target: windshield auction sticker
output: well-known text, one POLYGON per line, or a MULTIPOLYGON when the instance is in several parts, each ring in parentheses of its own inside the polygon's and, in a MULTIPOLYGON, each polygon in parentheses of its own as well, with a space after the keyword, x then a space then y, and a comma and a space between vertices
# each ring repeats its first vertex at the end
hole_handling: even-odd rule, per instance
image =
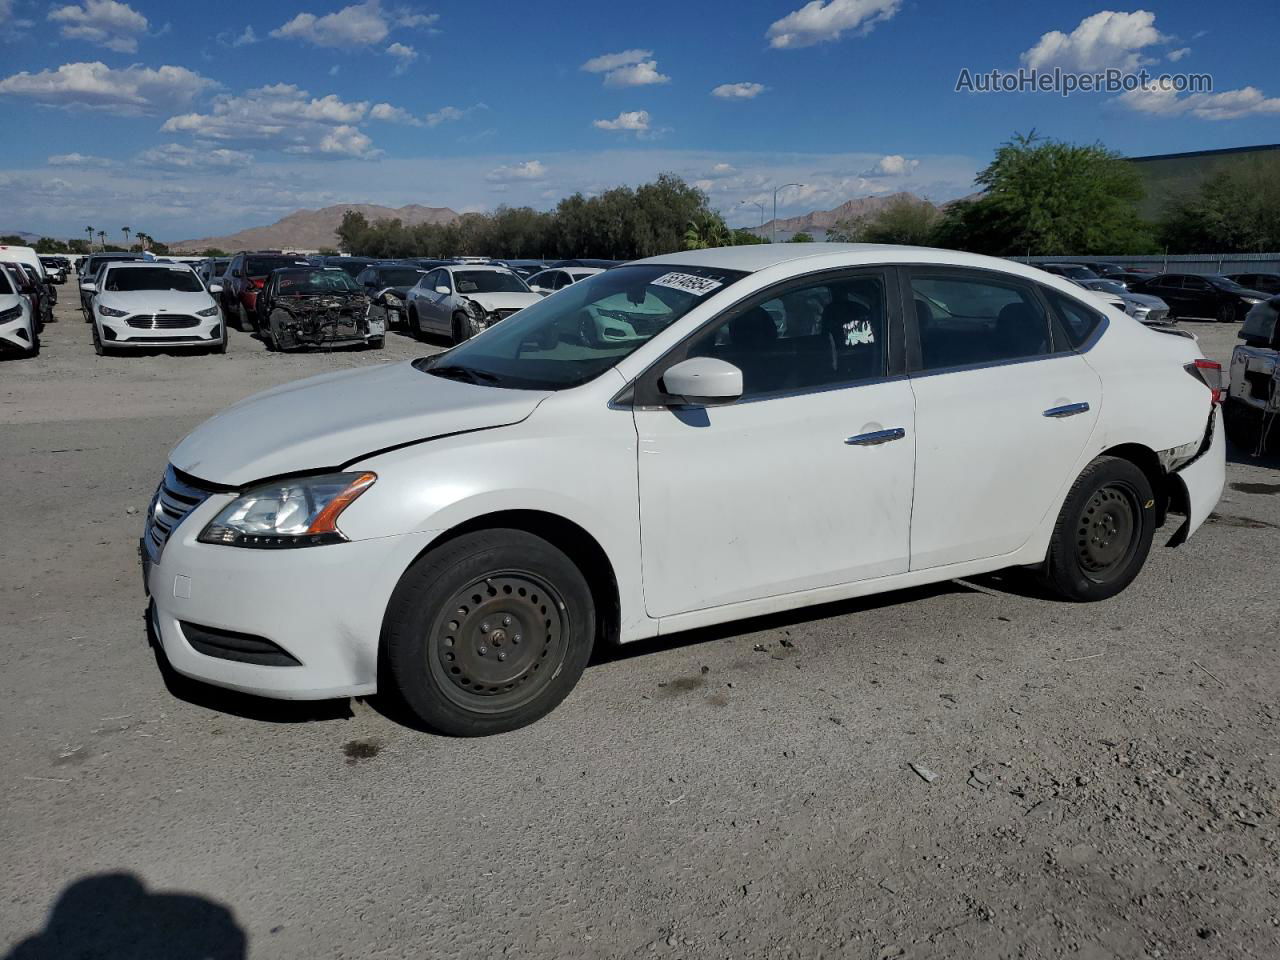
POLYGON ((723 282, 709 278, 677 272, 670 272, 650 282, 652 285, 666 287, 686 292, 701 297, 723 286, 723 282))

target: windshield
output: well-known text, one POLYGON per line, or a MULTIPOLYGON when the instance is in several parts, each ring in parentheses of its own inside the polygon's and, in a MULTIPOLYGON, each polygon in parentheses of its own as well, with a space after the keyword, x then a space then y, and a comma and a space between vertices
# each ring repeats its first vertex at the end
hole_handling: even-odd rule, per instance
POLYGON ((354 278, 369 266, 369 261, 365 260, 335 259, 337 260, 326 261, 325 266, 338 268, 354 278))
POLYGON ((201 292, 204 288, 194 273, 188 269, 175 269, 164 267, 139 267, 135 268, 118 268, 107 271, 105 290, 116 292, 151 291, 201 292))
POLYGON ((483 384, 521 389, 560 390, 584 384, 611 368, 712 295, 746 275, 740 271, 652 264, 622 267, 590 277, 524 309, 475 338, 443 354, 414 362, 418 369, 483 384))
POLYGON ((279 275, 277 288, 280 295, 318 295, 355 292, 361 289, 345 271, 334 269, 319 269, 315 270, 284 270, 279 275))
POLYGON ((385 287, 414 287, 426 271, 410 268, 404 269, 382 269, 376 275, 376 282, 385 287))
POLYGON ((514 273, 504 270, 457 270, 452 272, 457 293, 465 295, 476 293, 530 293, 528 286, 514 273))
POLYGON ((298 265, 299 261, 295 258, 289 257, 248 257, 245 262, 245 274, 251 277, 264 277, 276 269, 298 265))

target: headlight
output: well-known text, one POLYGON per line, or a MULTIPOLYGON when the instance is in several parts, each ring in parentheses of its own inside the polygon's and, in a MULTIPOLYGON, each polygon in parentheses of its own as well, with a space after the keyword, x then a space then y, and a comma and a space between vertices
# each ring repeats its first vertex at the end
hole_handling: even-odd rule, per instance
POLYGON ((1252 305, 1256 305, 1265 301, 1261 298, 1245 297, 1240 298, 1247 304, 1252 305))
POLYGON ((1131 315, 1138 319, 1144 319, 1150 314, 1150 307, 1139 305, 1134 305, 1131 315))
POLYGON ((216 305, 205 309, 196 311, 196 315, 204 317, 213 317, 218 315, 219 311, 218 307, 216 305))
POLYGON ((99 305, 97 308, 99 314, 106 317, 119 318, 125 317, 129 315, 127 311, 118 310, 105 306, 99 305))
POLYGON ((225 508, 211 521, 197 539, 203 543, 270 549, 310 546, 343 542, 348 539, 336 526, 337 519, 345 509, 376 481, 374 473, 336 473, 274 482, 248 490, 225 508))
POLYGON ((393 291, 388 289, 382 292, 381 296, 387 306, 394 307, 400 307, 404 301, 393 291))
POLYGON ((14 306, 8 310, 0 311, 0 323, 6 323, 17 319, 21 317, 23 312, 21 306, 14 306))

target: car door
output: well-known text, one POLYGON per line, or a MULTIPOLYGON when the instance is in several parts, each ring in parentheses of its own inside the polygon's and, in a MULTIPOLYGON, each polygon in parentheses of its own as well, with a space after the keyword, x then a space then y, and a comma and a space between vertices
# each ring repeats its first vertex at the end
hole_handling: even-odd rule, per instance
POLYGON ((426 290, 426 311, 425 316, 428 326, 437 333, 449 332, 451 315, 449 307, 454 287, 453 280, 448 271, 441 269, 435 272, 434 278, 426 290), (446 289, 450 292, 442 293, 441 289, 446 289))
POLYGON ((1220 292, 1202 277, 1191 275, 1183 276, 1184 295, 1186 306, 1186 313, 1194 317, 1207 318, 1215 318, 1217 314, 1221 297, 1220 292))
POLYGON ((1073 309, 1070 329, 1053 315, 1039 285, 998 271, 913 267, 907 276, 909 365, 916 404, 916 473, 911 538, 911 569, 916 570, 1013 553, 1029 539, 1073 478, 1073 468, 1096 423, 1101 402, 1101 382, 1079 351, 1107 321, 1103 315, 1079 301, 1054 293, 1055 299, 1073 309))
POLYGON ((901 324, 891 269, 870 269, 821 273, 754 295, 703 327, 637 380, 633 413, 637 435, 644 594, 649 615, 658 617, 906 572, 908 562, 914 442, 913 400, 909 384, 901 375, 901 324), (679 361, 696 356, 717 357, 742 369, 744 393, 734 404, 689 409, 662 392, 661 373, 679 361))

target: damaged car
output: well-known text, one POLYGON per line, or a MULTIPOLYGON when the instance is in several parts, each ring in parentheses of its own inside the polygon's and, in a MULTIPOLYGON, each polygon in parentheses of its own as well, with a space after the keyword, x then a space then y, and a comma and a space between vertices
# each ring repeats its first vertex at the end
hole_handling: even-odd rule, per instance
POLYGON ((1224 412, 1227 435, 1236 446, 1255 456, 1280 450, 1280 431, 1273 428, 1280 410, 1280 295, 1251 308, 1238 335, 1242 342, 1234 348, 1231 359, 1224 412))
POLYGON ((489 265, 458 264, 439 267, 426 275, 409 291, 407 305, 409 330, 415 336, 431 333, 447 335, 456 345, 542 299, 540 295, 532 291, 523 279, 510 269, 489 265))
POLYGON ((386 329, 397 327, 407 327, 407 315, 405 305, 409 292, 425 275, 428 271, 411 264, 372 264, 356 276, 356 281, 364 287, 370 298, 370 316, 381 319, 386 329))
POLYGON ((384 346, 385 326, 383 319, 370 316, 370 300, 364 289, 346 272, 338 269, 318 267, 290 267, 275 270, 270 275, 256 301, 256 319, 262 338, 268 349, 276 351, 361 343, 373 349, 380 349, 384 346))

